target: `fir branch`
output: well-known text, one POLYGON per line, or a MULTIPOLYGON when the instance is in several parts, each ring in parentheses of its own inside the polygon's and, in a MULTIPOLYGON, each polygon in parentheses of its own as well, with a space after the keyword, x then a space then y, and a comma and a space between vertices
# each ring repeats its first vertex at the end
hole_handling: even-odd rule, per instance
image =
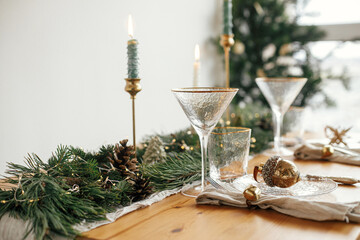
POLYGON ((143 165, 142 170, 145 176, 150 178, 150 180, 157 191, 172 189, 183 186, 183 185, 201 179, 201 157, 198 152, 191 155, 188 153, 173 153, 167 156, 166 161, 162 163, 158 163, 151 165, 143 165))
MULTIPOLYGON (((107 154, 113 150, 113 146, 103 146, 98 153, 86 152, 79 148, 69 147, 60 145, 45 164, 36 154, 28 155, 25 160, 26 166, 12 163, 8 164, 9 169, 5 172, 10 175, 6 181, 12 183, 18 186, 10 190, 0 190, 0 217, 7 213, 14 217, 19 217, 24 221, 29 220, 31 224, 27 230, 27 235, 32 231, 34 232, 36 239, 48 239, 50 231, 60 235, 69 237, 79 234, 71 227, 75 224, 85 221, 92 221, 104 219, 107 212, 113 211, 115 206, 124 205, 128 205, 131 201, 130 197, 134 190, 132 186, 120 174, 110 174, 107 171, 105 176, 98 165, 109 165, 106 159, 107 154), (110 187, 104 180, 110 175, 112 178, 110 187)), ((115 170, 109 169, 110 172, 115 170)))

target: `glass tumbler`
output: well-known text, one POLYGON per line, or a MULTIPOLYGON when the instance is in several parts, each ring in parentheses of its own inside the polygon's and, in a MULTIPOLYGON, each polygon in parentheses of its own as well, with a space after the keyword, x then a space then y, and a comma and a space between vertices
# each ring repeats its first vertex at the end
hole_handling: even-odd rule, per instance
POLYGON ((210 177, 215 180, 222 181, 231 181, 246 174, 247 170, 249 150, 250 146, 251 129, 247 128, 237 127, 216 127, 210 135, 208 152, 210 169, 210 177))

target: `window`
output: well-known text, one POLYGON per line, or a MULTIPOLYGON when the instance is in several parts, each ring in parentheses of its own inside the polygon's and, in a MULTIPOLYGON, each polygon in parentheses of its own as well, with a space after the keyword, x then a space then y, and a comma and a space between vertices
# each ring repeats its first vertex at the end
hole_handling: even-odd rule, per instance
MULTIPOLYGON (((312 119, 316 118, 316 123, 314 126, 314 121, 307 121, 307 129, 319 132, 327 125, 343 128, 353 126, 350 135, 360 131, 360 109, 359 105, 360 101, 360 41, 349 41, 356 39, 360 40, 360 15, 358 12, 360 8, 360 0, 344 0, 340 1, 334 0, 304 0, 299 3, 298 8, 304 10, 306 14, 299 19, 299 23, 303 25, 313 24, 318 26, 328 34, 323 41, 316 42, 309 44, 313 54, 320 59, 324 59, 322 63, 322 67, 325 71, 330 70, 334 74, 340 74, 346 69, 347 73, 350 77, 349 90, 347 90, 340 80, 327 80, 323 86, 324 90, 336 103, 336 107, 332 108, 313 108, 311 116, 312 119), (303 7, 305 2, 309 2, 303 7)), ((313 106, 319 100, 315 96, 313 106)))

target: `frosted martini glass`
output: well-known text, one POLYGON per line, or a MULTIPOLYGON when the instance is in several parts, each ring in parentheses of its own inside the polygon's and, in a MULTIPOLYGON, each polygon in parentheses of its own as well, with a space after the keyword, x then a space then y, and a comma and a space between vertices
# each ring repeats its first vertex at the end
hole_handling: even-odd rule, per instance
POLYGON ((281 138, 280 134, 283 121, 283 117, 286 112, 297 96, 305 84, 308 78, 256 78, 256 82, 261 91, 267 100, 271 108, 273 113, 274 129, 274 148, 265 152, 266 155, 273 155, 288 156, 294 153, 288 149, 281 147, 281 138))
POLYGON ((201 187, 198 186, 182 192, 185 196, 195 197, 204 190, 205 182, 205 163, 207 159, 207 148, 209 135, 239 89, 233 88, 223 88, 201 87, 196 88, 187 88, 173 89, 172 91, 189 120, 196 131, 200 139, 202 163, 201 178, 201 187))

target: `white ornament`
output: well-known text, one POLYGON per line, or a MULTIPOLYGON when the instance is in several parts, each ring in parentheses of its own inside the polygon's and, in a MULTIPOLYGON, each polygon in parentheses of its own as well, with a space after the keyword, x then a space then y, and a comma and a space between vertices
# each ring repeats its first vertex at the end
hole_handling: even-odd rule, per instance
POLYGON ((293 57, 289 56, 280 56, 279 58, 278 56, 276 63, 278 64, 276 65, 285 66, 292 66, 296 64, 297 63, 295 59, 293 57))
POLYGON ((276 46, 275 45, 271 43, 272 44, 268 44, 264 49, 262 53, 262 57, 263 61, 267 61, 270 58, 274 56, 276 50, 276 46))
POLYGON ((293 66, 288 68, 288 72, 290 75, 297 76, 302 76, 303 74, 303 72, 301 68, 296 66, 293 66))

